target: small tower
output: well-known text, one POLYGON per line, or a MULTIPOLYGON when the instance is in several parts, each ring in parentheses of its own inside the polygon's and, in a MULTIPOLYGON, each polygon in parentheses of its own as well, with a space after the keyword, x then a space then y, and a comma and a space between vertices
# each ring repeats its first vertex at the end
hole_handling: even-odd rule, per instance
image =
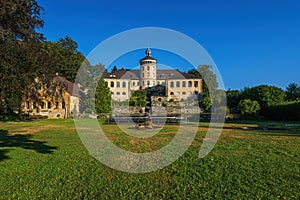
POLYGON ((146 56, 140 60, 140 85, 142 89, 149 87, 155 86, 156 84, 156 68, 157 60, 151 57, 151 51, 148 47, 146 51, 146 56))

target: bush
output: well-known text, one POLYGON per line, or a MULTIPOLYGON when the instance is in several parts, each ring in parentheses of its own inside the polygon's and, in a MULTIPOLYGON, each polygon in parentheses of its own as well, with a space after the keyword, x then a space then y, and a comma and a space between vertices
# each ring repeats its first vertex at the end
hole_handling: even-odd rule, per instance
POLYGON ((265 117, 275 120, 283 120, 296 121, 300 121, 300 102, 295 101, 293 102, 286 102, 279 104, 270 106, 266 109, 265 113, 265 117))
POLYGON ((248 99, 243 99, 245 100, 241 100, 238 105, 238 108, 243 116, 255 116, 257 115, 259 110, 260 110, 260 106, 258 102, 256 101, 252 101, 248 99))

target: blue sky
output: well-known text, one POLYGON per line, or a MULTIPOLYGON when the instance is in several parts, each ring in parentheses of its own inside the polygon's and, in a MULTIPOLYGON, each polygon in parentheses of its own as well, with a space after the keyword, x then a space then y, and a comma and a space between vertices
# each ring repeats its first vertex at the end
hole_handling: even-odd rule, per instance
MULTIPOLYGON (((245 0, 212 0, 208 1, 196 0, 150 0, 146 1, 138 0, 117 1, 113 0, 56 0, 46 1, 38 0, 39 4, 47 10, 42 16, 45 21, 45 26, 41 31, 48 40, 55 40, 67 35, 77 42, 80 50, 86 56, 102 41, 116 34, 129 29, 144 27, 162 27, 172 29, 184 33, 201 44, 213 59, 222 75, 225 87, 232 89, 239 89, 264 84, 273 85, 284 88, 293 81, 300 86, 300 0, 275 0, 271 1, 245 0)), ((138 64, 138 60, 145 55, 140 51, 132 54, 126 59, 118 59, 117 65, 127 67, 138 64), (132 61, 134 56, 140 55, 132 61)), ((152 55, 159 60, 167 60, 170 56, 154 50, 152 55)), ((182 69, 185 63, 178 61, 178 66, 174 66, 182 69)))

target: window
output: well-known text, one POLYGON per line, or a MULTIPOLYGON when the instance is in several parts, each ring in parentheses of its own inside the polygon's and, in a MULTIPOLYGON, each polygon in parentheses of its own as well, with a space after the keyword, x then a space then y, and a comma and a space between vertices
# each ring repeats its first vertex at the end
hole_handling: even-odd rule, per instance
POLYGON ((155 73, 153 73, 153 78, 155 78, 155 73))
POLYGON ((111 80, 110 87, 114 87, 114 82, 112 81, 111 80))
POLYGON ((135 86, 135 82, 132 82, 132 85, 135 86))
POLYGON ((176 81, 176 87, 180 87, 180 81, 176 81))
POLYGON ((48 102, 47 108, 50 109, 51 109, 51 102, 48 102))
POLYGON ((117 92, 116 95, 120 95, 120 92, 117 92))
POLYGON ((192 87, 192 81, 188 81, 188 87, 192 87))
POLYGON ((150 73, 148 71, 147 75, 148 79, 150 77, 150 73))
POLYGON ((186 92, 182 92, 182 95, 186 95, 186 92))
POLYGON ((126 88, 126 82, 122 82, 122 87, 125 88, 126 88))
POLYGON ((198 87, 198 81, 194 81, 194 87, 198 87))
POLYGON ((55 102, 55 107, 56 109, 59 108, 59 102, 55 102))
POLYGON ((170 95, 174 95, 174 92, 170 92, 170 95))
POLYGON ((43 102, 40 103, 40 108, 43 109, 45 108, 45 103, 43 102))
POLYGON ((174 81, 170 82, 170 87, 173 88, 174 86, 174 82, 172 82, 174 81))
POLYGON ((153 87, 155 85, 155 81, 153 81, 153 87))
POLYGON ((147 86, 151 85, 150 84, 150 81, 147 81, 147 86))
POLYGON ((147 70, 149 71, 150 70, 150 66, 147 66, 147 70))
POLYGON ((144 67, 142 65, 141 70, 144 71, 144 67))
POLYGON ((180 92, 177 92, 177 95, 180 95, 180 92))
POLYGON ((144 78, 144 73, 142 73, 142 77, 144 78))
POLYGON ((117 88, 121 87, 120 86, 120 82, 117 82, 117 88))
POLYGON ((158 81, 159 86, 160 85, 160 81, 158 81))
POLYGON ((36 102, 33 102, 32 105, 33 109, 37 108, 36 107, 36 102))
POLYGON ((182 87, 186 87, 186 81, 182 81, 182 87))
POLYGON ((65 102, 62 102, 62 108, 65 109, 66 107, 66 106, 65 102))
POLYGON ((122 95, 126 95, 126 92, 122 92, 122 95))
POLYGON ((137 87, 139 85, 139 81, 137 81, 137 87))
POLYGON ((111 95, 114 95, 114 92, 111 92, 111 95))

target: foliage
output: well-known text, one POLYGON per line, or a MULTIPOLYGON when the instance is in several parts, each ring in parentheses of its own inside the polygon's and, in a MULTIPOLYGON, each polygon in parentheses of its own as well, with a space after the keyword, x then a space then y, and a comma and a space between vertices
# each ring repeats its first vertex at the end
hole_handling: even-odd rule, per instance
POLYGON ((269 106, 280 103, 285 101, 286 96, 285 92, 281 89, 277 87, 273 86, 263 85, 259 85, 261 86, 258 86, 250 88, 245 88, 241 93, 241 99, 248 99, 252 101, 257 101, 259 104, 262 110, 263 111, 269 106))
POLYGON ((240 94, 241 94, 240 90, 230 90, 226 91, 227 104, 229 108, 236 108, 238 105, 240 101, 240 94))
POLYGON ((293 102, 285 102, 278 104, 269 106, 266 110, 265 115, 267 118, 275 120, 285 120, 300 121, 300 101, 295 101, 293 102))
POLYGON ((37 33, 36 30, 43 27, 44 23, 40 16, 41 12, 45 10, 40 6, 38 4, 36 0, 24 0, 20 1, 10 0, 6 0, 4 1, 0 1, 0 37, 1 41, 6 40, 12 41, 13 40, 24 41, 28 40, 41 41, 43 40, 43 36, 41 33, 37 33))
POLYGON ((204 93, 207 94, 209 92, 214 92, 218 87, 217 77, 212 70, 212 66, 208 65, 200 65, 199 64, 198 69, 204 82, 203 87, 204 93))
POLYGON ((35 0, 30 0, 18 1, 8 0, 6 1, 0 1, 0 78, 0 113, 13 113, 13 111, 20 111, 20 105, 22 98, 26 92, 27 86, 33 83, 35 78, 39 77, 42 82, 46 83, 52 80, 54 73, 54 64, 50 57, 46 53, 42 47, 43 35, 35 31, 43 26, 43 21, 40 17, 40 14, 43 10, 35 0))
POLYGON ((98 83, 95 94, 95 109, 97 113, 97 114, 104 113, 110 113, 111 111, 111 100, 112 102, 110 91, 103 78, 100 78, 98 82, 98 83))
POLYGON ((200 101, 200 107, 201 107, 206 111, 207 111, 211 108, 212 104, 211 97, 210 98, 209 94, 207 95, 203 95, 202 99, 200 101))
POLYGON ((144 90, 138 90, 136 91, 132 91, 132 94, 129 101, 129 105, 132 106, 136 106, 145 107, 146 105, 146 91, 144 90))
POLYGON ((193 75, 197 77, 201 77, 201 75, 199 71, 200 70, 198 70, 194 68, 187 71, 189 72, 186 73, 193 75))
POLYGON ((118 69, 114 64, 114 66, 111 71, 111 73, 115 73, 119 70, 118 69))
POLYGON ((224 97, 225 99, 225 95, 224 91, 218 89, 218 86, 217 77, 212 70, 212 66, 208 65, 199 65, 198 68, 199 75, 198 75, 197 71, 193 70, 187 72, 198 76, 201 76, 203 79, 203 93, 198 95, 199 105, 199 106, 203 108, 207 111, 211 108, 213 104, 221 105, 223 102, 224 97))
POLYGON ((84 61, 88 64, 90 64, 86 61, 84 56, 77 49, 78 47, 77 43, 68 36, 65 36, 65 38, 60 39, 55 42, 52 42, 48 41, 43 44, 46 51, 51 58, 55 61, 56 71, 60 76, 62 76, 68 80, 72 82, 74 82, 77 72, 81 65, 84 61))
POLYGON ((247 116, 253 116, 257 115, 259 110, 260 110, 260 106, 258 102, 256 101, 252 101, 248 99, 244 99, 240 101, 238 105, 238 109, 239 109, 242 115, 247 116))
POLYGON ((294 101, 298 99, 300 99, 300 86, 299 86, 295 83, 291 83, 286 87, 286 91, 285 92, 287 96, 287 100, 290 101, 294 101))

